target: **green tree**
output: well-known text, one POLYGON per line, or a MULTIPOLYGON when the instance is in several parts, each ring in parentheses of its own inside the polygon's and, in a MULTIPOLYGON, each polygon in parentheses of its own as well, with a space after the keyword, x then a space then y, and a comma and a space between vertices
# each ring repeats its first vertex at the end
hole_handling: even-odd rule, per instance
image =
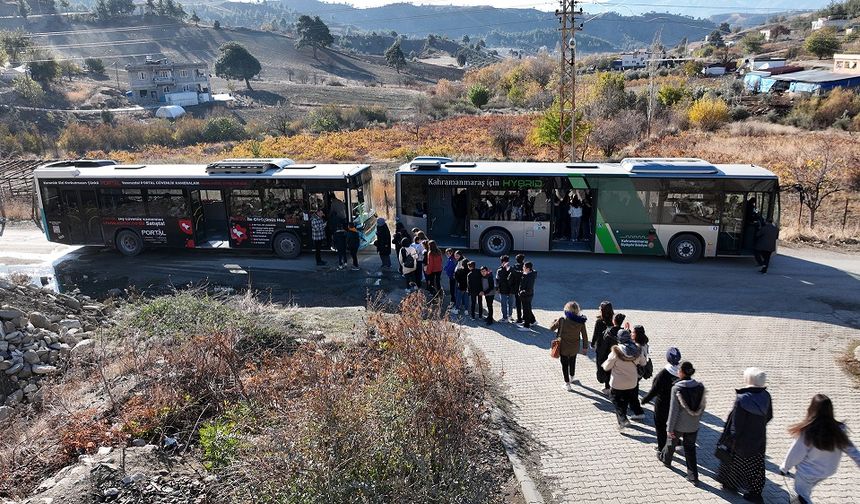
POLYGON ((305 15, 301 15, 296 24, 296 32, 299 37, 295 44, 297 48, 302 48, 308 46, 313 48, 314 59, 317 59, 317 49, 321 49, 329 46, 333 44, 334 40, 327 25, 321 20, 319 16, 312 17, 305 15))
POLYGON ((20 56, 30 48, 33 44, 28 34, 19 29, 15 31, 0 31, 0 44, 12 63, 18 63, 20 56))
POLYGON ((83 73, 83 69, 78 65, 74 62, 70 60, 62 60, 59 64, 62 75, 66 77, 71 83, 73 77, 81 75, 83 73))
POLYGON ((467 61, 467 57, 464 51, 459 51, 456 57, 457 63, 460 67, 465 66, 465 65, 467 61))
POLYGON ((227 42, 219 48, 220 55, 215 64, 215 72, 217 76, 228 79, 244 80, 248 90, 252 90, 249 80, 261 72, 261 66, 259 60, 249 53, 247 49, 237 42, 227 42))
POLYGON ((840 49, 841 44, 835 32, 829 29, 822 29, 814 32, 806 38, 804 46, 807 51, 815 55, 820 59, 829 58, 840 49))
POLYGON ((84 60, 84 64, 87 71, 96 75, 105 75, 105 66, 102 60, 98 58, 87 58, 84 60))
MULTIPOLYGON (((570 121, 570 116, 565 117, 564 125, 562 125, 559 105, 557 101, 545 111, 538 120, 530 135, 530 141, 537 146, 547 146, 558 145, 561 137, 562 126, 567 130, 564 140, 566 143, 570 141, 570 135, 569 131, 570 121)), ((584 116, 582 112, 578 111, 576 117, 576 136, 577 142, 582 142, 591 130, 591 125, 584 120, 584 116)))
POLYGON ((762 49, 765 39, 764 35, 760 33, 749 33, 741 39, 741 44, 745 51, 749 53, 759 53, 762 49))
POLYGON ((727 22, 722 22, 719 26, 718 28, 720 32, 727 33, 725 34, 731 33, 731 28, 729 23, 727 22))
POLYGON ((17 5, 18 13, 22 18, 26 19, 30 13, 30 8, 25 0, 18 0, 17 5))
POLYGON ((657 93, 657 100, 665 107, 671 107, 684 99, 689 93, 683 85, 675 86, 668 84, 663 84, 659 89, 657 93))
POLYGON ((24 100, 29 103, 40 104, 44 98, 45 92, 40 84, 28 76, 21 76, 15 78, 13 81, 13 88, 18 95, 24 100))
POLYGON ((198 26, 200 19, 196 12, 196 10, 193 10, 190 19, 190 21, 194 23, 195 26, 198 26))
POLYGON ((489 102, 490 94, 490 90, 485 86, 481 84, 475 84, 467 91, 467 96, 469 100, 475 107, 480 108, 487 104, 489 102))
POLYGON ((27 66, 31 78, 45 87, 46 87, 62 76, 62 69, 59 63, 51 56, 41 52, 35 52, 33 55, 33 61, 29 62, 27 66))
POLYGON ((719 30, 714 30, 709 34, 708 39, 708 44, 709 44, 715 47, 722 47, 725 45, 722 32, 719 30))
POLYGON ((395 68, 398 74, 402 68, 406 67, 407 63, 403 52, 401 48, 401 42, 399 38, 385 51, 384 56, 388 65, 395 68))
POLYGON ((221 28, 221 24, 219 20, 215 20, 213 23, 213 29, 218 30, 222 29, 221 28))

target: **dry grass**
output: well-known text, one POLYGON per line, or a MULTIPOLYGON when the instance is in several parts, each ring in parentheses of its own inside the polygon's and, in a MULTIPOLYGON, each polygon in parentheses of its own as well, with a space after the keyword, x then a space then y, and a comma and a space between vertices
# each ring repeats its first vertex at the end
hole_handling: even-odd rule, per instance
POLYGON ((851 343, 843 354, 838 359, 838 361, 845 371, 850 375, 854 377, 858 384, 860 384, 860 361, 856 360, 854 354, 856 348, 860 347, 860 339, 851 343))
POLYGON ((10 198, 0 195, 0 211, 0 217, 4 217, 8 220, 13 221, 22 221, 32 219, 33 212, 31 199, 27 198, 10 198))

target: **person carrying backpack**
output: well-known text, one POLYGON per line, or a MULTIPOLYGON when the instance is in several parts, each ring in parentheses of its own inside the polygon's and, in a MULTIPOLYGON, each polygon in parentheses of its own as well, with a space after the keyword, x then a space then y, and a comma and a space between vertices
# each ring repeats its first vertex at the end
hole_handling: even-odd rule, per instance
POLYGON ((346 267, 347 263, 347 235, 346 226, 343 226, 333 232, 332 239, 332 244, 337 252, 338 262, 338 269, 342 269, 346 267))
POLYGON ((375 246, 380 257, 383 270, 391 267, 391 244, 392 239, 390 231, 384 218, 378 216, 377 220, 376 237, 375 246))
POLYGON ((525 259, 525 254, 518 254, 515 258, 516 262, 511 269, 509 277, 509 281, 514 298, 517 315, 515 322, 519 324, 523 322, 522 307, 520 296, 520 286, 523 273, 523 266, 525 259))
POLYGON ((666 467, 670 467, 673 459, 675 449, 678 444, 683 444, 687 471, 687 480, 697 486, 699 485, 697 462, 696 441, 701 418, 706 406, 706 389, 701 383, 693 379, 695 369, 690 362, 686 361, 679 366, 679 380, 673 385, 670 396, 669 416, 666 429, 669 440, 660 455, 660 459, 666 467))
POLYGON ((637 366, 645 364, 645 360, 641 353, 640 347, 633 342, 629 331, 622 329, 617 332, 618 343, 612 347, 608 357, 602 366, 605 371, 610 372, 610 393, 615 406, 619 432, 622 431, 629 426, 630 422, 627 416, 628 407, 635 407, 634 409, 641 409, 636 393, 638 381, 638 375, 637 366))
POLYGON ((477 307, 478 318, 483 319, 483 299, 480 294, 482 290, 482 276, 480 270, 477 269, 475 261, 470 261, 468 264, 467 285, 470 302, 470 315, 473 320, 476 318, 475 313, 477 307))
POLYGON ((418 264, 417 253, 411 246, 412 241, 408 238, 404 238, 401 243, 401 249, 398 258, 400 262, 402 274, 406 280, 407 290, 417 289, 419 286, 416 282, 415 272, 418 270, 418 264))
POLYGON ((512 271, 509 262, 509 256, 505 255, 500 257, 500 266, 496 272, 496 284, 499 296, 501 307, 501 321, 505 322, 509 322, 511 318, 514 304, 514 300, 510 278, 512 271))
POLYGON ((672 388, 679 378, 679 366, 681 359, 681 353, 676 347, 670 347, 666 353, 667 365, 653 378, 651 390, 640 400, 643 405, 654 400, 654 419, 657 442, 656 450, 661 453, 667 441, 667 424, 671 399, 671 392, 672 388))

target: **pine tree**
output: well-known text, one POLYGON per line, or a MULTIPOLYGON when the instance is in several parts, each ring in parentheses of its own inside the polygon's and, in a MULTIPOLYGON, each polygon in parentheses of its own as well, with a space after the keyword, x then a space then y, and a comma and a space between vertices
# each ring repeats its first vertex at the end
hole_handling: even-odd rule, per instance
POLYGON ((406 61, 405 56, 401 48, 401 39, 398 38, 385 52, 384 56, 389 66, 394 67, 399 74, 402 68, 406 67, 406 61))

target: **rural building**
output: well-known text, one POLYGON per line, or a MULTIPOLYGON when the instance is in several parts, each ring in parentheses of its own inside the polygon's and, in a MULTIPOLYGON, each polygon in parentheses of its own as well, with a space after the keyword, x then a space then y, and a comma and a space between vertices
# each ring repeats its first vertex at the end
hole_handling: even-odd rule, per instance
POLYGON ((142 105, 151 104, 163 104, 185 106, 195 105, 212 101, 212 97, 209 71, 207 63, 199 62, 175 63, 167 59, 154 60, 148 59, 144 63, 127 65, 130 90, 128 94, 131 101, 142 105))
POLYGON ((819 17, 818 19, 812 22, 811 29, 814 30, 819 30, 825 28, 833 28, 837 30, 841 30, 845 28, 849 23, 849 21, 845 19, 834 19, 826 17, 819 17))
POLYGON ((650 55, 647 51, 638 51, 637 52, 627 53, 622 53, 619 58, 612 61, 612 69, 619 70, 623 70, 639 68, 643 68, 647 66, 650 55))
POLYGON ((835 54, 833 58, 834 60, 834 65, 833 72, 838 73, 857 75, 860 75, 860 54, 835 54))
POLYGON ((744 60, 744 68, 751 71, 768 70, 785 66, 787 61, 785 58, 771 57, 749 57, 744 60))
POLYGON ((860 33, 860 24, 853 24, 851 25, 846 27, 845 30, 845 34, 847 35, 851 35, 856 33, 860 33))

